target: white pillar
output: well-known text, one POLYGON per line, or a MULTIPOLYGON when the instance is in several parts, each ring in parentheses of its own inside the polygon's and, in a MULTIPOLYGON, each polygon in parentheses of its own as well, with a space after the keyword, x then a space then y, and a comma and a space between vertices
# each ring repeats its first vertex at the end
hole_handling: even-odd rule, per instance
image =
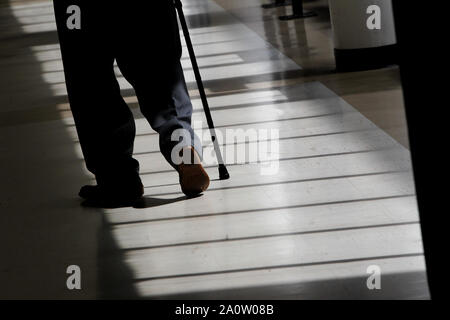
MULTIPOLYGON (((341 60, 346 63, 347 58, 353 61, 358 53, 357 51, 350 52, 350 50, 378 48, 377 52, 381 52, 383 47, 391 47, 396 44, 396 40, 392 4, 391 0, 329 0, 330 13, 331 17, 333 40, 336 54, 337 64, 339 63, 338 58, 342 58, 341 60)), ((364 56, 359 57, 362 59, 368 55, 372 59, 377 59, 377 55, 385 61, 388 53, 383 52, 380 54, 371 53, 367 50, 359 50, 364 56)), ((353 63, 358 63, 359 56, 353 63)))

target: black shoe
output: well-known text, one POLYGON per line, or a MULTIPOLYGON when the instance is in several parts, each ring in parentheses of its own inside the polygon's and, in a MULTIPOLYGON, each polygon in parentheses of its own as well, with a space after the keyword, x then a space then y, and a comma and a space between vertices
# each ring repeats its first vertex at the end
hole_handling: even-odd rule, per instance
POLYGON ((82 187, 79 192, 79 196, 86 200, 81 204, 84 206, 110 208, 131 206, 144 195, 144 187, 140 181, 132 185, 115 187, 108 187, 96 185, 87 185, 82 187))
POLYGON ((100 191, 100 187, 97 185, 86 185, 82 187, 81 188, 78 195, 82 198, 84 199, 95 198, 99 196, 100 191))

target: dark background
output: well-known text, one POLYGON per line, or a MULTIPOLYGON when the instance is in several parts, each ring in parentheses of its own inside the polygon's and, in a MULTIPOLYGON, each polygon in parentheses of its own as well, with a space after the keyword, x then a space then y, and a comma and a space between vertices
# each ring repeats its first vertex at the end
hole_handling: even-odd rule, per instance
POLYGON ((445 264, 443 260, 448 255, 445 244, 448 240, 444 228, 449 210, 446 206, 446 199, 448 195, 448 151, 449 146, 448 137, 448 98, 446 94, 448 84, 447 75, 448 57, 442 57, 445 51, 444 47, 445 39, 448 35, 448 28, 444 26, 448 17, 444 16, 446 12, 444 8, 439 8, 438 2, 430 2, 434 7, 426 7, 420 2, 393 0, 395 21, 396 25, 399 49, 399 61, 405 104, 418 201, 429 282, 432 299, 440 299, 445 297, 445 264))

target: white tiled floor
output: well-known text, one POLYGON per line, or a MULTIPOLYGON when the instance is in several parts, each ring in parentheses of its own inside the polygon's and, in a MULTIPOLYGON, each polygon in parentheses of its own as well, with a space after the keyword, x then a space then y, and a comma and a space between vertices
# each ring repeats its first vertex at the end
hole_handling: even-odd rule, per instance
MULTIPOLYGON (((130 274, 124 287, 132 287, 140 297, 174 297, 181 294, 190 297, 290 298, 377 298, 365 287, 368 265, 379 265, 388 281, 381 297, 398 298, 426 298, 428 294, 423 279, 424 265, 418 216, 409 152, 321 83, 314 82, 283 89, 260 90, 211 96, 210 102, 215 122, 221 132, 228 128, 279 130, 278 171, 276 175, 261 175, 261 168, 268 163, 229 164, 230 180, 220 182, 213 162, 206 167, 212 179, 210 190, 199 198, 185 199, 180 191, 176 174, 157 151, 157 137, 143 118, 137 119, 136 157, 140 162, 146 194, 145 208, 83 209, 72 198, 80 184, 93 178, 86 174, 71 118, 50 122, 1 128, 2 167, 11 167, 11 173, 24 166, 29 168, 14 178, 4 169, 5 181, 27 187, 22 202, 8 189, 2 187, 4 219, 13 225, 12 230, 30 228, 26 225, 36 218, 53 237, 37 234, 31 238, 41 251, 49 249, 37 266, 49 266, 57 255, 58 266, 79 261, 99 271, 99 276, 89 275, 87 298, 104 294, 99 283, 102 271, 117 268, 107 261, 118 258, 130 274), (50 244, 57 241, 65 248, 71 245, 74 249, 68 253, 50 244), (415 291, 418 282, 406 275, 419 273, 420 292, 415 291), (114 249, 103 247, 109 237, 114 249), (69 239, 63 240, 66 228, 71 230, 69 239), (54 229, 63 227, 55 236, 54 229), (14 148, 7 146, 14 140, 14 148)), ((248 62, 240 52, 256 50, 271 52, 276 50, 210 0, 184 0, 186 15, 220 13, 221 25, 216 25, 213 14, 208 25, 191 29, 204 80, 233 81, 235 77, 244 78, 302 69, 281 53, 277 57, 248 62)), ((45 44, 30 51, 41 66, 41 79, 57 97, 65 94, 58 45, 45 44)), ((34 23, 52 24, 47 0, 38 6, 16 8, 13 12, 24 26, 24 32, 42 32, 34 23)), ((194 99, 194 121, 204 121, 200 100, 194 99)), ((197 129, 207 151, 211 149, 208 132, 197 129)), ((185 51, 183 61, 188 81, 194 81, 185 51)), ((15 270, 23 270, 27 255, 18 260, 15 270)), ((226 141, 224 153, 231 153, 236 146, 226 141)), ((22 107, 12 100, 3 111, 22 107)), ((19 277, 20 271, 12 271, 9 286, 19 277)), ((57 282, 48 295, 60 294, 57 282)), ((9 247, 6 256, 12 261, 15 256, 9 247)), ((257 138, 246 144, 262 142, 257 138)), ((122 82, 124 90, 130 86, 122 82)))

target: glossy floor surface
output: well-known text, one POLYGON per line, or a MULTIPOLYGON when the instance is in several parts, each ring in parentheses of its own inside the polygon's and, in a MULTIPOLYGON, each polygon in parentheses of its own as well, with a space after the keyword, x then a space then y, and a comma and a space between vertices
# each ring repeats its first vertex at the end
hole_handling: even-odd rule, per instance
MULTIPOLYGON (((319 17, 301 32, 295 23, 290 29, 273 21, 264 25, 269 37, 260 36, 257 25, 269 15, 258 8, 260 2, 248 1, 247 9, 239 11, 235 1, 184 0, 185 11, 218 131, 224 135, 231 129, 252 133, 244 142, 221 140, 232 179, 219 181, 213 157, 205 158, 207 170, 212 179, 210 189, 201 197, 187 200, 180 191, 177 175, 158 152, 156 135, 139 112, 133 90, 117 71, 123 94, 135 114, 137 126, 135 155, 140 162, 146 197, 134 208, 104 209, 82 208, 76 195, 81 185, 94 181, 85 168, 67 100, 51 1, 12 1, 0 0, 0 145, 1 149, 0 222, 0 298, 98 298, 307 299, 427 299, 428 293, 410 155, 403 138, 385 128, 386 121, 379 121, 365 114, 363 105, 376 108, 371 98, 376 97, 379 105, 391 104, 389 86, 398 87, 391 78, 393 68, 346 75, 328 73, 314 78, 309 74, 329 67, 328 54, 320 51, 330 30, 313 29, 322 23, 319 17), (300 41, 286 49, 275 45, 274 38, 294 29, 301 38, 323 33, 317 54, 324 59, 303 59, 315 50, 300 41), (67 290, 66 267, 78 264, 82 272, 82 290, 67 290), (256 161, 237 161, 232 155, 235 150, 251 150, 268 146, 256 161), (381 290, 368 290, 368 268, 375 265, 381 270, 381 290), (354 101, 335 88, 349 88, 365 80, 369 82, 354 101), (386 89, 380 84, 371 92, 367 88, 382 77, 391 79, 386 89)), ((193 102, 196 131, 202 137, 206 153, 211 154, 211 144, 188 56, 185 49, 182 61, 193 102)))

